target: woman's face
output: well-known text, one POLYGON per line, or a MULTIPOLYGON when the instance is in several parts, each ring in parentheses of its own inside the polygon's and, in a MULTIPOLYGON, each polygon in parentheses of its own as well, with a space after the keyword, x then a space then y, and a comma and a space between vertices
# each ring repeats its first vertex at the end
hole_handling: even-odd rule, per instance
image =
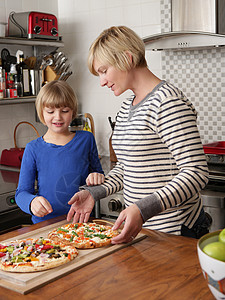
POLYGON ((123 71, 119 70, 114 67, 113 66, 101 63, 99 61, 95 60, 93 65, 95 70, 98 74, 100 79, 100 84, 103 88, 103 86, 107 86, 109 88, 113 91, 115 96, 119 96, 120 95, 124 92, 129 89, 129 86, 128 71, 123 71))

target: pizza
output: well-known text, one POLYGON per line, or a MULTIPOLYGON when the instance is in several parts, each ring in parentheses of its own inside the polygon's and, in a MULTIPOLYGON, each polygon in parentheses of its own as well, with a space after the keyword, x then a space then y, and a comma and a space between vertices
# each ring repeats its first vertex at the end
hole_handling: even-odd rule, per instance
POLYGON ((111 244, 111 239, 120 233, 116 230, 112 230, 111 226, 103 225, 98 224, 94 222, 90 223, 72 223, 64 225, 55 229, 48 234, 48 238, 55 242, 62 242, 63 244, 73 246, 77 248, 93 248, 102 247, 111 244))
POLYGON ((37 239, 30 238, 22 240, 18 240, 7 242, 0 244, 0 270, 12 272, 31 272, 47 270, 52 268, 57 267, 70 261, 74 259, 78 254, 77 249, 73 247, 64 245, 61 243, 56 243, 42 237, 37 239))

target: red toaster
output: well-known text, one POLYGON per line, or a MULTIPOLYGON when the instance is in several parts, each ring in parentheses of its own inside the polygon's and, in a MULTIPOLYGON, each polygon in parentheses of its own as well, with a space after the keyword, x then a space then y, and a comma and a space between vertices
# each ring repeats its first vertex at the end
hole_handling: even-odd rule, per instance
POLYGON ((51 39, 58 40, 58 25, 57 18, 52 14, 32 11, 30 12, 20 12, 22 13, 11 12, 9 16, 8 23, 8 36, 13 37, 30 38, 51 39))

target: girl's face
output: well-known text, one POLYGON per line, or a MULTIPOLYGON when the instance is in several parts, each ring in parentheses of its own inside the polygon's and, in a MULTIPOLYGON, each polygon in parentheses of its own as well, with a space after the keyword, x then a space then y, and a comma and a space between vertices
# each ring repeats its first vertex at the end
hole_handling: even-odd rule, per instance
POLYGON ((120 95, 124 92, 129 89, 129 74, 127 71, 123 71, 119 70, 112 66, 111 65, 103 64, 95 60, 93 65, 95 70, 98 74, 100 79, 100 84, 103 88, 103 86, 107 86, 109 88, 113 91, 115 96, 119 96, 120 95))
POLYGON ((50 130, 56 133, 61 133, 68 132, 68 127, 70 124, 72 120, 73 115, 73 111, 68 107, 53 108, 49 107, 44 107, 43 111, 43 115, 45 123, 50 130))

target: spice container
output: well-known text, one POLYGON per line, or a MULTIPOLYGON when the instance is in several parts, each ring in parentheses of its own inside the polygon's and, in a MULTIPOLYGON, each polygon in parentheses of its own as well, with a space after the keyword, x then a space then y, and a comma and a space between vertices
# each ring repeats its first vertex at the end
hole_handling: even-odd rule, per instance
POLYGON ((2 89, 0 89, 0 99, 3 99, 4 97, 4 93, 2 89))
POLYGON ((6 89, 5 92, 6 90, 6 98, 17 98, 17 90, 14 88, 10 89, 6 89))

